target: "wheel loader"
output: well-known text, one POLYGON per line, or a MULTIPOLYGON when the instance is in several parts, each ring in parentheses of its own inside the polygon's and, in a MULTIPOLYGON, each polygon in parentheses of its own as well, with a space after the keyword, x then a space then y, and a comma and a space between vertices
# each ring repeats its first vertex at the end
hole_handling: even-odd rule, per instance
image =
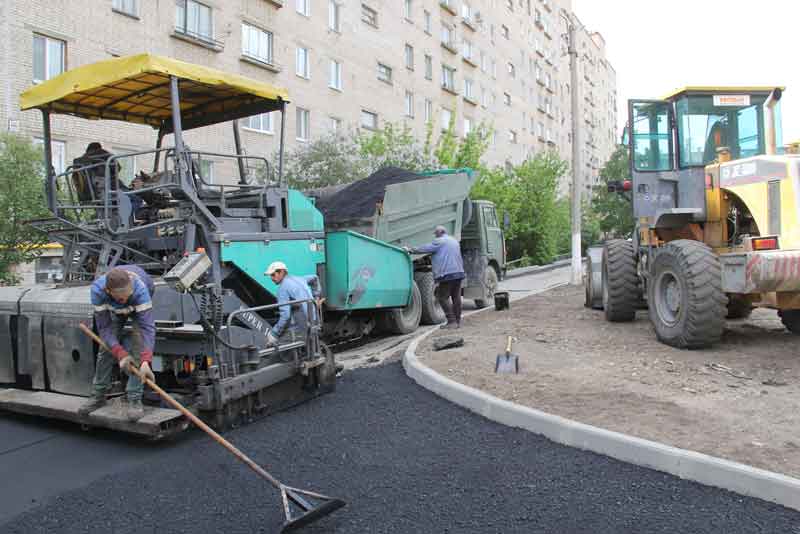
POLYGON ((636 310, 645 303, 658 340, 671 346, 690 349, 707 347, 720 341, 726 318, 744 318, 757 306, 776 310, 787 330, 800 335, 800 155, 777 153, 781 144, 780 87, 686 87, 658 100, 631 100, 628 104, 629 121, 627 134, 632 180, 608 186, 631 198, 635 224, 629 240, 614 240, 590 249, 586 288, 587 305, 603 309, 608 321, 633 321, 636 310))

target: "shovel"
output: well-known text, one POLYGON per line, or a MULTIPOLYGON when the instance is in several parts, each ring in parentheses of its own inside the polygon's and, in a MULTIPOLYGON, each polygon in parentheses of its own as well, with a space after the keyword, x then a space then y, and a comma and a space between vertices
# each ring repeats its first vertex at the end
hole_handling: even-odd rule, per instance
POLYGON ((495 367, 495 373, 519 373, 519 363, 517 354, 511 354, 513 338, 508 336, 505 352, 497 355, 495 367))
MULTIPOLYGON (((133 374, 192 422, 254 471, 280 491, 286 520, 281 528, 280 533, 292 532, 325 516, 344 506, 345 502, 339 499, 331 498, 321 494, 288 486, 282 483, 216 432, 156 384, 148 379, 143 379, 138 370, 133 366, 129 366, 128 372, 133 374)), ((105 343, 91 330, 86 325, 81 323, 79 328, 105 350, 110 351, 105 343)))

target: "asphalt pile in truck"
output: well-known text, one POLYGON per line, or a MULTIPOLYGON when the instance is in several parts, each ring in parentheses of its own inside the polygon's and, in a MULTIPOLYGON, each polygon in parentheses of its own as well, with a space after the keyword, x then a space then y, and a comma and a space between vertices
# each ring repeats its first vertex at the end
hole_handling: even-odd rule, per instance
POLYGON ((389 185, 411 181, 422 178, 420 175, 407 170, 394 167, 383 167, 366 178, 355 182, 351 184, 332 195, 320 199, 317 204, 317 208, 321 211, 327 221, 342 221, 370 217, 375 213, 377 204, 383 201, 386 189, 389 185))

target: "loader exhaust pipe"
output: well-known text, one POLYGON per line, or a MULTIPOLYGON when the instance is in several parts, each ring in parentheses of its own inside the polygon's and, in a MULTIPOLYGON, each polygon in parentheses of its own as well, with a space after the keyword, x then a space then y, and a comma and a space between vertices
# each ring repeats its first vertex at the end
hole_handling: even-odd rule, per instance
POLYGON ((775 107, 782 95, 782 90, 779 88, 775 88, 770 94, 764 104, 766 110, 765 117, 765 153, 768 155, 775 155, 777 152, 776 128, 775 126, 776 122, 775 107))

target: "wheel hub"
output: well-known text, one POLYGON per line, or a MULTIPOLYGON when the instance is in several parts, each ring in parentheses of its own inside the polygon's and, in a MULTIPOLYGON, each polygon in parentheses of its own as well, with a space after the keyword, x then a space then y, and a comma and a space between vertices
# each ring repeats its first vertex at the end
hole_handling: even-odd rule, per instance
POLYGON ((681 313, 681 303, 682 299, 680 283, 672 272, 664 272, 659 279, 657 285, 657 301, 656 306, 659 317, 665 324, 672 325, 676 323, 681 313))

